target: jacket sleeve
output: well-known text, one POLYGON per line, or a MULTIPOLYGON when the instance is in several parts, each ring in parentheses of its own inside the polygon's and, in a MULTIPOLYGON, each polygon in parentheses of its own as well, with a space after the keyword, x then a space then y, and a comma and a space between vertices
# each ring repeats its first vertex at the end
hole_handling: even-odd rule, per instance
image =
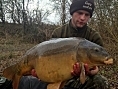
POLYGON ((51 37, 54 38, 62 38, 63 30, 64 32, 64 26, 66 25, 62 26, 61 26, 55 29, 53 32, 51 37))
POLYGON ((103 42, 102 38, 98 32, 93 32, 95 33, 91 34, 92 36, 91 40, 92 39, 91 41, 101 46, 103 46, 103 42))

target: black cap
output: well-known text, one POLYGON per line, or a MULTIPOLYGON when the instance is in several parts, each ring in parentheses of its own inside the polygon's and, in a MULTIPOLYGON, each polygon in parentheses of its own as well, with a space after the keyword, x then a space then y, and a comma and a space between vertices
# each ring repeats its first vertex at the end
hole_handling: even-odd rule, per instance
POLYGON ((84 10, 89 12, 90 14, 90 16, 91 18, 95 7, 94 2, 94 0, 73 0, 73 1, 70 7, 70 14, 72 15, 75 11, 80 10, 84 10))

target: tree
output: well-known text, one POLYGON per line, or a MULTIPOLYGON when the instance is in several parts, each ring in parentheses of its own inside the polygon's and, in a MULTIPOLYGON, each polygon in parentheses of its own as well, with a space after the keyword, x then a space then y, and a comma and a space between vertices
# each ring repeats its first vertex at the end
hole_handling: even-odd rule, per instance
POLYGON ((95 28, 96 27, 97 29, 101 29, 102 33, 104 31, 108 33, 107 36, 114 39, 111 40, 115 40, 113 41, 118 42, 118 32, 117 34, 118 28, 118 1, 116 0, 96 0, 95 4, 96 4, 95 12, 93 17, 92 22, 95 28))
POLYGON ((59 18, 61 22, 60 24, 63 25, 64 24, 69 20, 70 16, 69 9, 71 1, 69 0, 57 0, 59 1, 55 0, 49 0, 54 3, 53 6, 53 8, 54 6, 53 11, 57 11, 56 12, 59 16, 59 18))
POLYGON ((0 18, 2 21, 2 23, 5 23, 5 16, 3 10, 3 0, 0 0, 0 18))

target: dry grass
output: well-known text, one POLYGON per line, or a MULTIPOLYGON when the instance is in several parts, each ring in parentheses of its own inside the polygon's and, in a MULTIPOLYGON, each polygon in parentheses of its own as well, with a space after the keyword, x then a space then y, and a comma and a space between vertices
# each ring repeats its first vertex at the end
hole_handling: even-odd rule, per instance
POLYGON ((2 75, 2 71, 7 67, 17 62, 18 61, 20 61, 18 59, 29 49, 35 45, 36 44, 24 43, 20 43, 21 38, 12 38, 10 37, 9 39, 1 38, 0 43, 0 75, 2 75))

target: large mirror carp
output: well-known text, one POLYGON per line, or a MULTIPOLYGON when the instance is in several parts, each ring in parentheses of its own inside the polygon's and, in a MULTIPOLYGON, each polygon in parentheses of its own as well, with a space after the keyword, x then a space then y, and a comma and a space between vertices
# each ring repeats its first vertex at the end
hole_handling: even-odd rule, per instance
POLYGON ((30 74, 32 69, 35 69, 36 72, 38 77, 43 81, 50 83, 55 83, 65 81, 71 78, 72 78, 71 71, 73 70, 73 66, 76 62, 85 63, 86 63, 90 66, 88 67, 97 66, 101 66, 107 64, 112 64, 113 62, 113 60, 108 53, 104 48, 98 45, 83 38, 69 37, 71 38, 58 38, 52 39, 48 41, 45 41, 35 46, 27 51, 19 60, 21 60, 21 61, 7 68, 3 71, 3 76, 11 80, 13 80, 13 83, 14 89, 17 89, 19 81, 21 77, 21 76, 28 75, 30 74))

